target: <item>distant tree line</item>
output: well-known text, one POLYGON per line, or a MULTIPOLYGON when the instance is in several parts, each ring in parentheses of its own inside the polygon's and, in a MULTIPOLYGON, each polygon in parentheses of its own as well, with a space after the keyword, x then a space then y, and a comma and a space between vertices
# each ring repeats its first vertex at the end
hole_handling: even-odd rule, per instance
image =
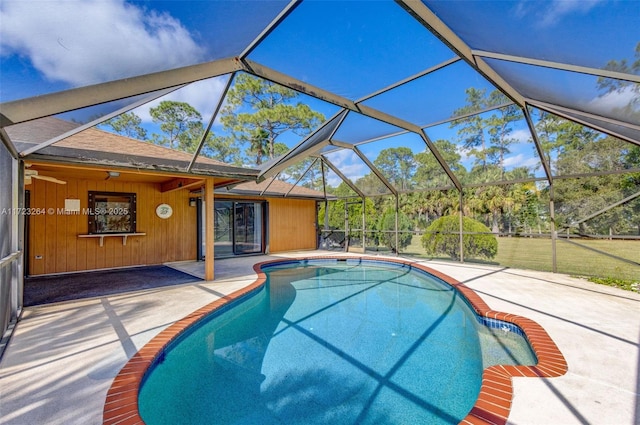
MULTIPOLYGON (((550 189, 546 181, 535 181, 536 168, 524 164, 508 165, 507 161, 517 140, 515 134, 517 122, 523 120, 523 112, 500 92, 468 88, 466 105, 454 112, 450 128, 456 136, 453 140, 434 140, 435 145, 449 168, 466 187, 462 194, 462 211, 464 216, 479 223, 491 233, 522 234, 550 232, 550 189)), ((640 168, 640 146, 625 142, 546 112, 538 110, 535 128, 544 156, 554 176, 581 176, 577 178, 554 179, 555 229, 569 228, 581 234, 640 234, 640 197, 582 222, 585 216, 640 191, 640 173, 607 174, 640 168)), ((219 118, 224 130, 219 134, 211 131, 204 140, 201 154, 230 164, 256 166, 289 150, 281 140, 284 133, 292 133, 303 139, 324 121, 324 116, 298 101, 297 92, 246 74, 239 74, 229 92, 219 118)), ((390 231, 395 229, 395 199, 391 196, 373 196, 347 206, 350 229, 362 229, 362 207, 369 241, 387 246, 393 250, 401 250, 411 242, 411 232, 423 232, 437 220, 460 213, 460 195, 439 163, 426 147, 420 153, 403 146, 384 149, 371 161, 399 192, 399 228, 405 235, 396 240, 390 231), (451 186, 448 190, 428 190, 451 186)), ((149 112, 160 133, 148 135, 139 117, 132 113, 123 114, 105 123, 111 130, 123 135, 185 152, 194 152, 202 139, 205 127, 201 113, 185 102, 163 101, 149 112)), ((324 188, 320 165, 309 168, 313 159, 309 158, 283 172, 283 176, 305 187, 330 193, 341 198, 352 197, 356 194, 345 182, 324 188)), ((345 198, 333 203, 327 214, 321 206, 319 221, 321 227, 325 222, 325 213, 331 229, 345 229, 345 198)), ((366 195, 389 192, 374 173, 369 173, 352 182, 366 195)), ((640 94, 639 84, 598 79, 598 87, 603 94, 632 90, 640 94)), ((606 68, 628 73, 640 69, 640 43, 637 52, 639 59, 632 63, 611 61, 606 68)), ((640 109, 637 94, 629 105, 620 108, 620 115, 638 120, 640 109)), ((484 244, 484 253, 492 253, 492 244, 484 244)), ((532 155, 539 155, 531 142, 532 155)))
MULTIPOLYGON (((640 172, 624 172, 640 168, 640 146, 625 142, 547 113, 541 113, 536 128, 554 175, 563 176, 575 175, 581 177, 556 179, 553 184, 556 229, 569 228, 580 234, 617 235, 640 235, 640 198, 618 206, 577 225, 584 218, 640 191, 640 172)), ((438 139, 435 144, 443 154, 448 164, 465 183, 479 186, 464 189, 462 210, 465 216, 481 222, 493 233, 545 233, 550 231, 550 188, 546 181, 534 181, 534 170, 527 167, 518 167, 507 170, 497 162, 488 161, 489 156, 479 152, 471 169, 467 171, 453 142, 438 139), (505 180, 531 179, 531 181, 496 185, 486 182, 499 181, 499 175, 505 180), (488 171, 495 171, 493 180, 486 180, 488 171)), ((424 152, 415 154, 405 147, 384 149, 373 162, 397 189, 413 191, 399 195, 401 222, 410 222, 400 230, 424 231, 430 223, 442 217, 460 212, 460 193, 456 190, 426 190, 420 188, 424 181, 436 181, 445 186, 447 177, 433 156, 424 152)), ((384 229, 378 224, 379 211, 395 210, 395 199, 391 196, 366 198, 366 228, 371 231, 384 229)), ((344 228, 344 199, 335 202, 329 212, 329 225, 335 228, 344 228)), ((374 193, 380 183, 372 183, 377 179, 371 172, 353 183, 365 193, 374 193)), ((349 204, 350 229, 362 229, 362 204, 349 204)), ((354 192, 343 182, 335 188, 328 188, 329 192, 340 197, 353 196, 354 192)), ((487 144, 486 151, 494 146, 487 144)))
MULTIPOLYGON (((294 101, 298 95, 295 91, 270 82, 245 74, 238 74, 235 79, 233 86, 228 92, 219 118, 224 131, 219 133, 209 132, 202 144, 201 155, 230 164, 237 165, 255 166, 284 153, 288 150, 287 145, 279 141, 283 134, 289 132, 302 137, 307 135, 324 121, 324 116, 320 113, 312 110, 308 105, 294 101)), ((114 132, 122 135, 184 152, 195 153, 204 135, 206 127, 201 113, 188 103, 168 100, 163 100, 155 107, 150 108, 149 112, 155 125, 159 128, 160 132, 148 135, 140 117, 133 112, 124 113, 105 122, 103 126, 114 132)))
MULTIPOLYGON (((640 147, 540 110, 535 127, 544 154, 554 176, 576 176, 572 178, 554 179, 553 191, 556 230, 568 228, 573 234, 592 235, 640 235, 640 197, 583 221, 584 218, 640 191, 640 173, 625 171, 640 169, 640 147)), ((462 211, 465 216, 485 225, 488 232, 499 234, 542 234, 550 231, 550 188, 546 181, 535 181, 535 169, 527 166, 505 167, 505 158, 513 142, 513 123, 522 117, 522 111, 510 105, 490 112, 451 121, 451 128, 456 130, 457 140, 439 140, 433 141, 453 173, 465 184, 474 186, 463 191, 462 211), (473 164, 468 168, 463 165, 461 152, 465 152, 473 164), (515 181, 528 180, 527 182, 495 184, 490 182, 515 181)), ((407 146, 384 149, 372 162, 399 191, 411 191, 400 195, 400 231, 425 231, 431 223, 443 217, 459 214, 460 209, 460 193, 456 190, 424 190, 425 182, 430 182, 430 186, 452 186, 442 168, 429 152, 414 153, 407 146)), ((381 240, 375 233, 388 230, 388 222, 382 223, 378 211, 395 211, 395 199, 391 196, 367 198, 365 205, 366 227, 370 239, 381 240)), ((506 98, 497 92, 489 93, 471 88, 467 92, 468 105, 455 113, 461 115, 505 104, 506 98)), ((345 228, 344 200, 339 200, 329 209, 329 223, 331 228, 345 228)), ((376 193, 382 185, 372 172, 353 182, 364 193, 376 193)), ((362 229, 362 203, 348 205, 350 229, 362 229)), ((327 190, 340 198, 355 194, 345 182, 327 190)), ((640 105, 624 108, 625 112, 638 114, 640 105)), ((610 91, 612 86, 602 83, 601 87, 610 91)), ((400 250, 408 244, 399 242, 400 250)), ((324 220, 324 207, 320 217, 324 220)))

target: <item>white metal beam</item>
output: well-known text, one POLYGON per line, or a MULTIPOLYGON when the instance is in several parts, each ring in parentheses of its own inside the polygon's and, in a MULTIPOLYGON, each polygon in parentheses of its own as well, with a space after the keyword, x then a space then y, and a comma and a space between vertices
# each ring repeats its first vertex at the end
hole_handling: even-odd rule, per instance
POLYGON ((550 165, 539 140, 537 132, 529 111, 527 105, 522 109, 536 148, 536 150, 539 156, 545 172, 545 174, 550 184, 554 183, 553 182, 552 173, 550 165))
POLYGON ((470 65, 501 90, 517 104, 524 107, 524 100, 522 95, 512 87, 481 58, 474 56, 470 47, 421 1, 415 0, 396 0, 396 2, 446 44, 470 65))
POLYGON ((187 168, 187 172, 191 171, 199 155, 210 132, 212 126, 214 122, 217 117, 219 112, 226 97, 226 95, 233 82, 234 78, 236 74, 234 72, 229 78, 224 88, 216 105, 215 109, 203 134, 194 153, 190 163, 187 168))
POLYGON ((440 165, 454 185, 459 191, 462 191, 462 185, 461 183, 450 168, 435 145, 423 130, 422 130, 418 133, 425 143, 440 165))
POLYGON ((352 149, 355 153, 370 169, 375 175, 389 190, 393 195, 397 197, 398 193, 395 188, 378 169, 357 147, 353 146, 352 145, 352 149))
POLYGON ((420 131, 420 127, 417 125, 380 111, 363 105, 357 105, 354 101, 317 87, 307 83, 248 59, 245 59, 241 61, 244 65, 244 71, 294 90, 341 107, 350 111, 354 111, 389 124, 414 132, 420 131))
POLYGON ((319 153, 323 148, 329 144, 329 140, 333 135, 340 124, 345 118, 347 111, 343 109, 327 120, 319 127, 307 136, 287 153, 265 164, 259 176, 259 180, 269 177, 282 170, 293 163, 298 161, 301 157, 314 155, 319 153), (318 138, 317 142, 309 146, 304 151, 298 152, 301 146, 328 128, 334 127, 326 137, 318 138))
POLYGON ((175 90, 180 87, 166 89, 153 94, 155 95, 143 98, 132 104, 127 105, 124 107, 84 124, 53 138, 20 152, 20 156, 24 157, 28 155, 39 151, 57 142, 94 126, 135 108, 163 96, 175 90))
POLYGON ((301 2, 301 0, 292 0, 267 26, 247 47, 239 56, 240 60, 245 58, 269 35, 301 2))
POLYGON ((448 118, 435 122, 429 124, 424 126, 423 129, 425 129, 444 124, 481 114, 513 105, 513 102, 500 103, 501 104, 488 107, 453 117, 448 118))
POLYGON ((640 75, 631 74, 589 67, 568 64, 550 61, 504 54, 476 50, 472 50, 472 54, 476 57, 495 59, 511 62, 548 68, 585 74, 592 75, 600 77, 617 79, 631 82, 640 83, 640 75))
POLYGON ((285 194, 284 197, 287 197, 299 183, 304 177, 313 167, 315 165, 319 158, 315 158, 307 168, 300 176, 292 186, 285 194))
POLYGON ((360 198, 364 198, 365 196, 363 192, 358 188, 355 185, 351 180, 347 177, 329 160, 326 157, 322 156, 322 161, 338 175, 360 198))
POLYGON ((579 118, 574 115, 579 115, 612 124, 628 128, 636 131, 640 131, 640 126, 597 115, 582 111, 580 111, 558 105, 538 101, 531 99, 527 99, 527 103, 532 106, 550 113, 554 114, 571 121, 575 122, 602 132, 634 144, 640 145, 640 140, 633 139, 627 136, 579 118))
POLYGON ((17 159, 19 158, 19 154, 15 146, 6 132, 4 128, 0 127, 0 138, 2 142, 10 154, 13 158, 17 159))
POLYGON ((309 84, 288 75, 272 69, 249 59, 243 59, 238 61, 244 71, 254 75, 276 83, 296 91, 307 94, 318 99, 328 102, 349 110, 358 110, 354 102, 341 96, 339 96, 331 92, 309 84))
POLYGON ((228 58, 210 62, 103 83, 7 102, 0 104, 1 124, 5 126, 92 106, 173 87, 230 73, 241 69, 240 63, 234 58, 228 58))
POLYGON ((546 110, 547 108, 562 112, 569 114, 577 114, 589 118, 628 128, 633 130, 640 131, 640 125, 638 125, 599 115, 580 110, 578 110, 564 106, 528 98, 526 102, 532 106, 546 110))
POLYGON ((461 60, 458 56, 450 59, 421 72, 397 82, 357 100, 355 103, 359 104, 360 103, 391 90, 415 80, 436 71, 448 66, 461 60))

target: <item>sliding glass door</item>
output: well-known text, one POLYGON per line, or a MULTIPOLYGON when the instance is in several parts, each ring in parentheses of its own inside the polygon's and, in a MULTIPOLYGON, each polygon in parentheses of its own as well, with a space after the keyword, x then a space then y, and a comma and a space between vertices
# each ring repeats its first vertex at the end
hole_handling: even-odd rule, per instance
POLYGON ((263 244, 263 235, 262 204, 258 202, 234 202, 234 252, 236 255, 252 253, 261 253, 263 244))
MULTIPOLYGON (((265 208, 263 202, 245 201, 235 201, 219 200, 214 203, 214 254, 216 258, 230 257, 236 255, 242 255, 260 253, 264 253, 264 242, 265 236, 264 222, 265 208)), ((204 258, 205 247, 204 220, 200 219, 200 229, 201 235, 200 239, 199 258, 204 258)), ((206 206, 203 201, 199 214, 203 217, 206 210, 206 206)))
POLYGON ((215 257, 227 257, 234 254, 233 241, 233 202, 227 201, 215 201, 214 214, 214 249, 215 257))

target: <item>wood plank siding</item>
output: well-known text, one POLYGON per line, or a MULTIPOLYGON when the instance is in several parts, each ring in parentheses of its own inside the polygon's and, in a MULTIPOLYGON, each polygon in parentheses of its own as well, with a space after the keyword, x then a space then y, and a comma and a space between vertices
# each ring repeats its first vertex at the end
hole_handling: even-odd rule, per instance
MULTIPOLYGON (((56 167, 38 164, 42 175, 54 176, 67 184, 59 184, 35 178, 25 188, 30 191, 31 209, 55 212, 29 216, 29 275, 53 274, 143 265, 155 265, 167 262, 197 260, 197 208, 189 206, 189 199, 195 196, 187 189, 179 188, 167 190, 168 184, 175 177, 164 175, 141 174, 123 171, 119 178, 104 180, 105 172, 71 167, 56 167), (88 214, 89 204, 88 195, 89 191, 135 193, 137 197, 137 216, 136 233, 146 233, 142 236, 128 236, 124 246, 122 237, 105 236, 100 247, 100 237, 78 237, 89 233, 88 214), (63 214, 66 199, 80 199, 81 214, 63 214), (173 215, 167 219, 161 219, 155 214, 156 207, 164 202, 173 208, 173 215)), ((232 195, 224 198, 238 201, 245 200, 266 201, 269 206, 268 236, 269 251, 273 253, 316 248, 316 201, 312 199, 232 195)))
POLYGON ((166 262, 196 259, 196 208, 189 206, 189 190, 178 190, 162 193, 162 183, 150 182, 132 182, 116 180, 89 180, 65 178, 66 186, 36 179, 25 188, 31 192, 31 208, 55 209, 57 213, 29 216, 30 224, 29 245, 30 249, 29 274, 34 275, 70 272, 140 265, 154 265, 166 262), (80 199, 81 211, 88 209, 88 191, 132 192, 137 194, 137 231, 147 235, 128 237, 125 246, 121 237, 105 237, 101 247, 98 238, 79 238, 78 234, 88 234, 88 216, 84 214, 58 214, 64 209, 65 199, 80 199), (167 202, 173 209, 173 215, 167 219, 161 219, 155 213, 156 206, 167 202))
POLYGON ((296 199, 268 198, 269 208, 269 220, 270 252, 273 253, 295 250, 315 249, 317 236, 316 231, 316 202, 312 200, 296 199))

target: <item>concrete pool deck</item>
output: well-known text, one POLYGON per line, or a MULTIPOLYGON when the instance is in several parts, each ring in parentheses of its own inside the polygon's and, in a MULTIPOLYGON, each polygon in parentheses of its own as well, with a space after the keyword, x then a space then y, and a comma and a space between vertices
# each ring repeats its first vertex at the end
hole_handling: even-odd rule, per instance
MULTIPOLYGON (((163 329, 197 309, 254 281, 253 264, 271 259, 300 256, 327 255, 326 251, 308 251, 278 255, 249 257, 216 261, 216 281, 199 282, 93 299, 26 308, 0 364, 0 424, 101 424, 106 394, 114 378, 130 357, 163 329)), ((640 294, 594 284, 563 275, 469 264, 423 261, 425 265, 453 277, 476 291, 492 309, 524 316, 541 324, 565 355, 569 368, 567 375, 555 378, 513 378, 514 395, 509 424, 634 424, 640 421, 639 379, 640 294)), ((175 267, 198 274, 203 264, 183 263, 175 267)))

